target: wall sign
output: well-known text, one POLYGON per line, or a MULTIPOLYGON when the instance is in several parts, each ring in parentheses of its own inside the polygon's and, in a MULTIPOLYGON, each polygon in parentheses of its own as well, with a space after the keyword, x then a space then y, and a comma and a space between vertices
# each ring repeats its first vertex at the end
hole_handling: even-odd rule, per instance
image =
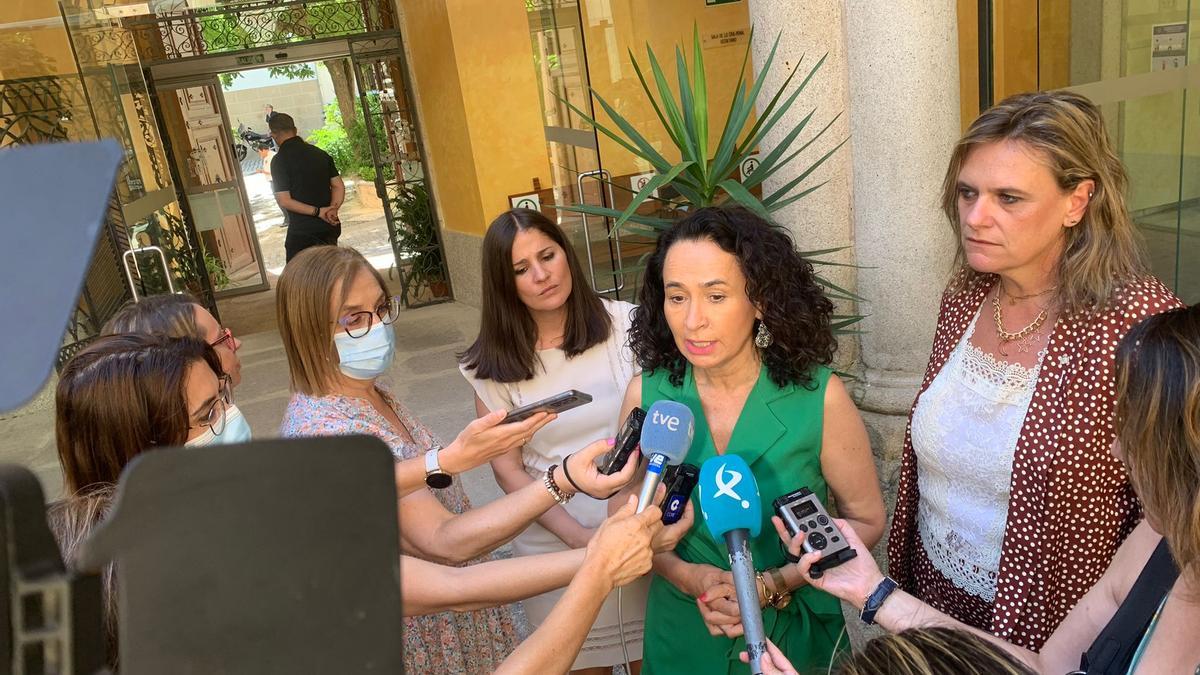
POLYGON ((1187 47, 1188 25, 1185 21, 1180 23, 1158 24, 1152 26, 1152 35, 1151 68, 1152 72, 1182 68, 1187 64, 1187 47))
POLYGON ((540 211, 541 207, 540 197, 538 193, 527 193, 529 194, 514 195, 510 196, 510 208, 523 208, 540 211))
MULTIPOLYGON (((656 174, 654 171, 645 173, 632 175, 630 178, 630 185, 635 194, 641 191, 646 185, 656 174)), ((650 198, 658 198, 658 190, 656 189, 647 196, 650 198)))
POLYGON ((741 161, 739 165, 739 169, 741 176, 741 180, 744 181, 758 168, 760 162, 759 157, 759 153, 756 152, 751 154, 741 161))
POLYGON ((702 48, 707 49, 741 44, 745 44, 749 36, 749 27, 744 28, 717 30, 707 30, 701 34, 701 40, 702 48))

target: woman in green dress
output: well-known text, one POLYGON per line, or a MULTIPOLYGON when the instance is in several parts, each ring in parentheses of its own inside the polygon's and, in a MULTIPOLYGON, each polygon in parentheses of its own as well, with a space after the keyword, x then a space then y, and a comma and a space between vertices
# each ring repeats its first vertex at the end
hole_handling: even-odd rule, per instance
MULTIPOLYGON (((751 543, 767 637, 795 660, 801 672, 826 669, 838 650, 849 648, 838 599, 806 585, 781 548, 770 519, 773 499, 806 485, 825 502, 831 501, 869 547, 881 537, 885 523, 884 507, 866 430, 844 386, 829 368, 836 345, 830 326, 831 305, 786 231, 741 208, 701 208, 662 234, 650 259, 629 335, 632 350, 645 371, 628 384, 621 416, 665 398, 687 404, 696 418, 695 438, 685 462, 697 465, 718 454, 733 453, 745 459, 755 475, 764 505, 762 531, 751 543)), ((710 537, 698 509, 695 524, 673 552, 656 555, 645 620, 643 675, 746 673, 749 669, 737 657, 745 645, 725 544, 710 537)))

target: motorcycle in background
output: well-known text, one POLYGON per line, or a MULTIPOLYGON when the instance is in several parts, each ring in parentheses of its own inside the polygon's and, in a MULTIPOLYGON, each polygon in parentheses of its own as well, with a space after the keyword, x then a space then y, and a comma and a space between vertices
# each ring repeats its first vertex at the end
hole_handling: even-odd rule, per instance
POLYGON ((275 149, 275 145, 274 141, 269 134, 262 134, 254 131, 249 127, 244 124, 239 122, 236 139, 234 140, 233 147, 236 156, 239 162, 244 161, 248 155, 249 148, 252 146, 255 151, 266 149, 275 149))

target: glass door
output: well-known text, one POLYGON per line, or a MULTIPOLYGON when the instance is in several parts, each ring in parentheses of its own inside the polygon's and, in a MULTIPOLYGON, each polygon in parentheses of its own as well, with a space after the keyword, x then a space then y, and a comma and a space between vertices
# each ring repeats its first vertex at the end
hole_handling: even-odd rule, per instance
MULTIPOLYGON (((592 90, 605 99, 670 161, 677 162, 680 155, 646 95, 628 54, 633 51, 644 64, 646 46, 650 46, 662 62, 673 64, 675 47, 685 41, 690 51, 693 27, 699 29, 702 37, 711 109, 722 114, 729 109, 746 42, 732 43, 713 37, 748 34, 749 18, 745 3, 727 3, 711 6, 692 0, 658 0, 632 3, 607 0, 532 0, 526 3, 553 185, 538 192, 542 211, 559 222, 589 269, 594 289, 623 300, 635 300, 644 258, 654 247, 654 237, 642 231, 623 228, 614 236, 612 219, 553 209, 554 205, 582 204, 623 210, 654 173, 653 167, 637 158, 613 140, 597 132, 567 105, 566 101, 604 123, 612 122, 592 104, 592 90)), ((672 219, 683 213, 668 200, 677 198, 668 187, 639 207, 639 213, 672 219)), ((710 134, 720 135, 721 125, 712 124, 710 134)), ((667 76, 674 84, 675 68, 671 66, 667 76)))
POLYGON ((268 286, 242 176, 241 166, 235 154, 218 77, 214 74, 188 80, 155 84, 164 129, 172 140, 171 150, 181 184, 204 254, 205 267, 219 296, 262 290, 268 286))
POLYGON ((994 101, 1022 91, 1067 88, 1086 96, 1101 106, 1110 136, 1131 178, 1128 199, 1130 213, 1147 246, 1152 272, 1188 303, 1200 302, 1200 114, 1196 113, 1200 92, 1194 86, 1200 76, 1200 3, 1195 0, 1008 0, 980 4, 981 11, 991 10, 993 27, 992 66, 994 101))

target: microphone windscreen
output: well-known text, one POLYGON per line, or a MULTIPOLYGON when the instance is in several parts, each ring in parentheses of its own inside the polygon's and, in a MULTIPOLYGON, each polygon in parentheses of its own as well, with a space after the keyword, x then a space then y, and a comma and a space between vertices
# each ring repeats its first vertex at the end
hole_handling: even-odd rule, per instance
POLYGON ((726 532, 737 529, 747 529, 752 537, 759 534, 762 524, 762 505, 756 481, 744 459, 737 455, 728 454, 710 458, 702 465, 698 485, 699 504, 710 532, 719 542, 726 532))
POLYGON ((694 430, 694 417, 690 409, 684 404, 667 400, 660 400, 650 406, 643 424, 640 443, 642 455, 648 457, 654 454, 660 454, 664 456, 668 465, 676 465, 682 463, 690 448, 694 430))

